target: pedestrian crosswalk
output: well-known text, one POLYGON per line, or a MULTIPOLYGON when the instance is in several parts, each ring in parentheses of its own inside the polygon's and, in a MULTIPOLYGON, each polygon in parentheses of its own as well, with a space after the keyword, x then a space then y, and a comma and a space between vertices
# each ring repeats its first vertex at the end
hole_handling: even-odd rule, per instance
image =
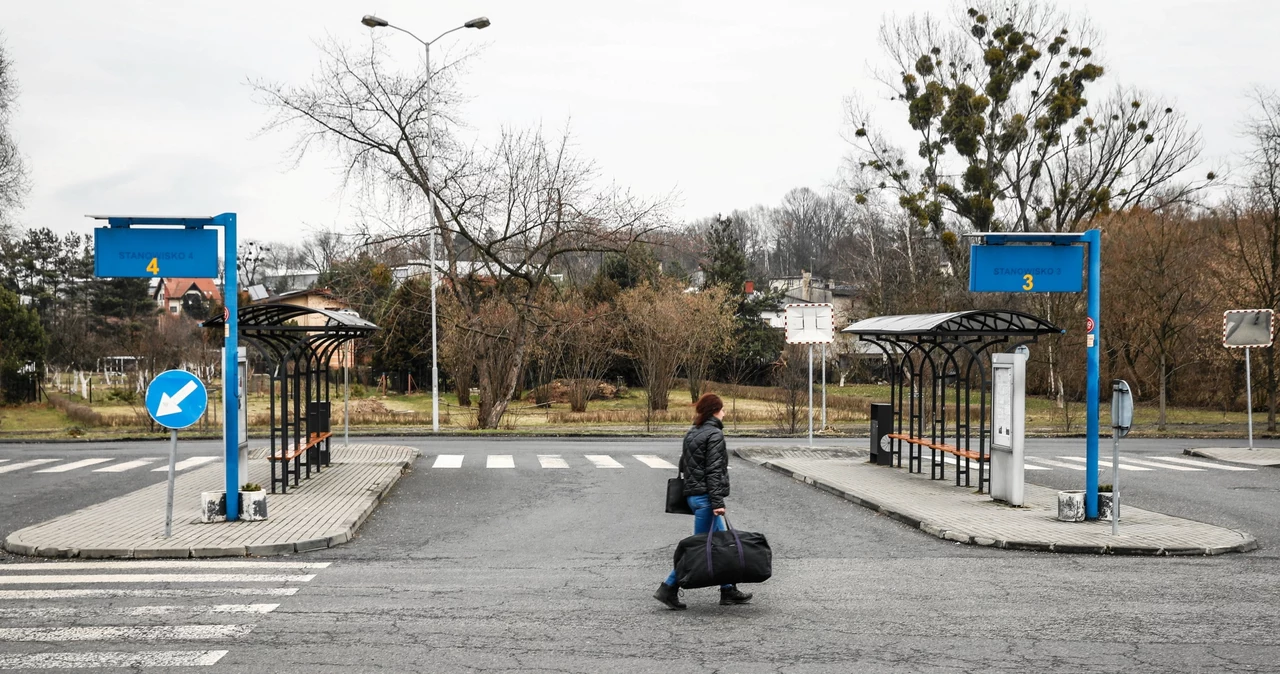
POLYGON ((0 564, 0 670, 188 667, 209 666, 221 663, 238 640, 246 639, 273 611, 330 564, 326 562, 181 560, 132 560, 128 561, 83 561, 0 564))
POLYGON ((567 469, 575 467, 587 467, 601 469, 622 469, 632 467, 643 467, 674 470, 677 466, 665 458, 650 454, 619 456, 600 454, 587 454, 570 457, 560 454, 514 455, 510 454, 442 454, 430 459, 430 469, 457 469, 467 467, 481 467, 492 469, 567 469))
MULTIPOLYGON (((92 457, 81 459, 51 458, 28 459, 22 460, 0 459, 0 474, 62 474, 80 471, 86 473, 123 473, 151 467, 151 472, 168 472, 168 461, 158 457, 135 459, 118 459, 106 457, 92 457)), ((179 472, 220 460, 218 456, 195 456, 176 461, 175 470, 179 472)))
MULTIPOLYGON (((1167 470, 1181 472, 1204 472, 1215 470, 1238 472, 1243 471, 1256 471, 1257 469, 1178 457, 1158 456, 1145 456, 1141 459, 1121 457, 1118 469, 1133 472, 1150 472, 1158 470, 1167 470)), ((1087 461, 1084 457, 1074 456, 1058 456, 1052 459, 1038 456, 1026 456, 1026 468, 1032 470, 1042 470, 1058 468, 1083 472, 1087 470, 1087 461)), ((1113 467, 1110 460, 1098 459, 1098 467, 1109 470, 1113 467)))

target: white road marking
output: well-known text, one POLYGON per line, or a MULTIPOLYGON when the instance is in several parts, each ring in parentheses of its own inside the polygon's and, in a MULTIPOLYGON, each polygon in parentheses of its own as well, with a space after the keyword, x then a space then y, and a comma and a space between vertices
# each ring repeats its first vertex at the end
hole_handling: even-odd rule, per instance
POLYGON ((1181 471, 1204 472, 1205 469, 1167 464, 1163 464, 1155 462, 1123 457, 1120 461, 1139 465, 1181 471))
MULTIPOLYGON (((217 460, 220 457, 212 456, 196 456, 177 462, 175 466, 175 472, 183 470, 187 468, 193 467, 217 460)), ((160 468, 153 469, 151 472, 167 472, 168 468, 167 464, 160 468)))
POLYGON ((678 467, 655 455, 633 455, 635 458, 651 468, 666 469, 675 469, 678 467))
POLYGON ((1027 460, 1045 464, 1052 466, 1081 471, 1085 471, 1086 467, 1037 457, 1025 457, 1027 460))
POLYGON ((514 468, 514 461, 512 455, 488 455, 487 458, 486 468, 514 468))
POLYGON ((0 573, 13 570, 28 571, 32 570, 43 571, 114 569, 238 569, 261 568, 298 569, 321 569, 330 566, 330 562, 297 563, 262 561, 229 561, 170 559, 151 560, 109 561, 41 562, 20 563, 0 565, 0 573))
POLYGON ((129 626, 55 627, 0 628, 0 642, 30 642, 142 640, 180 640, 223 639, 245 636, 253 630, 256 625, 190 625, 168 626, 129 626))
POLYGON ((300 589, 296 587, 285 588, 209 587, 203 588, 164 589, 157 588, 135 589, 86 588, 42 590, 0 590, 0 599, 15 600, 47 600, 92 598, 97 599, 140 598, 204 598, 224 596, 293 596, 300 589))
POLYGON ((102 468, 96 469, 92 472, 123 472, 151 464, 161 459, 155 458, 149 458, 145 459, 140 459, 116 464, 102 468))
POLYGON ((5 473, 12 472, 35 466, 52 463, 60 459, 36 459, 4 466, 0 466, 0 473, 5 473))
POLYGON ((432 466, 434 468, 460 468, 464 459, 464 455, 438 455, 432 466))
POLYGON ((267 574, 77 574, 55 575, 21 575, 7 576, 0 568, 0 585, 70 584, 81 583, 95 584, 106 583, 197 583, 220 582, 230 583, 251 582, 308 582, 314 578, 315 574, 297 575, 267 574))
POLYGON ((1171 462, 1204 468, 1231 471, 1256 471, 1256 468, 1251 468, 1223 465, 1190 459, 1186 459, 1178 457, 1148 457, 1149 460, 1164 462, 1171 462))
POLYGON ((74 652, 9 655, 0 654, 0 669, 122 668, 137 669, 155 667, 210 666, 215 664, 230 651, 224 650, 208 650, 204 651, 151 651, 129 652, 74 652))
POLYGON ((588 460, 598 468, 623 468, 623 465, 619 463, 610 456, 606 455, 584 455, 587 460, 588 460))
POLYGON ((10 461, 10 459, 0 459, 0 463, 6 463, 10 461))
MULTIPOLYGON (((1130 466, 1121 464, 1118 469, 1132 471, 1145 471, 1150 472, 1152 468, 1147 468, 1135 466, 1130 466)), ((1072 457, 1060 456, 1056 458, 1065 460, 1083 463, 1087 463, 1087 459, 1082 457, 1072 457)), ((1098 460, 1099 467, 1108 468, 1112 467, 1111 461, 1098 460)))
POLYGON ((537 457, 542 468, 546 468, 561 469, 569 467, 567 462, 559 455, 538 455, 537 457))
POLYGON ((1053 470, 1047 467, 1041 466, 1029 465, 1024 463, 1024 469, 1027 470, 1053 470))
POLYGON ((224 605, 158 605, 123 607, 109 607, 93 609, 61 607, 19 608, 0 608, 0 618, 52 618, 69 616, 76 617, 104 615, 135 617, 175 614, 234 614, 241 613, 264 614, 274 611, 281 604, 230 604, 224 605))
POLYGON ((92 459, 85 459, 44 469, 33 471, 36 473, 57 473, 66 472, 80 468, 107 462, 113 460, 109 458, 94 458, 92 459))

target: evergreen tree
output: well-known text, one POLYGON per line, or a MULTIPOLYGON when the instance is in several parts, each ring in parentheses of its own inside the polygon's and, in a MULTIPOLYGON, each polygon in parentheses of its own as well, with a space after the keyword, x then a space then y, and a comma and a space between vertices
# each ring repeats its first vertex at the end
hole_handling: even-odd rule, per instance
POLYGON ((6 402, 20 402, 21 391, 26 389, 20 382, 43 371, 44 357, 48 342, 44 329, 36 312, 30 308, 22 306, 16 293, 0 287, 0 385, 6 402))
POLYGON ((736 233, 732 218, 717 216, 706 237, 707 243, 707 259, 702 266, 705 276, 704 287, 721 286, 731 293, 743 293, 748 276, 748 266, 745 251, 736 233))

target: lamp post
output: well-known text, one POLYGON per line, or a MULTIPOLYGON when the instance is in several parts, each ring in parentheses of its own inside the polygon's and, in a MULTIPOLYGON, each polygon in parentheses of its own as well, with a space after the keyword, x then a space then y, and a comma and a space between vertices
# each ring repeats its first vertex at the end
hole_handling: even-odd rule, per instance
MULTIPOLYGON (((429 173, 433 158, 433 117, 431 113, 432 92, 431 83, 430 46, 449 33, 465 28, 483 29, 489 26, 491 22, 487 17, 479 17, 442 33, 430 41, 423 40, 408 30, 391 24, 385 20, 373 15, 365 15, 361 20, 362 24, 371 28, 388 27, 404 33, 416 40, 424 46, 425 54, 426 79, 427 155, 424 172, 426 181, 428 202, 432 217, 436 219, 437 228, 440 224, 429 173)), ((439 432, 438 358, 436 285, 437 281, 437 270, 435 250, 435 230, 429 236, 431 315, 432 352, 432 422, 433 432, 439 432)))

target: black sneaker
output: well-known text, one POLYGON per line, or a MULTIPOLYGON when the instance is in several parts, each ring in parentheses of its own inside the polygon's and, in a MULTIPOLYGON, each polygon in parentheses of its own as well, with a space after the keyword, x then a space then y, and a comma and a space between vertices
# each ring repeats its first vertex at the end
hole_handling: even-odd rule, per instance
POLYGON ((679 600, 679 589, 662 582, 653 597, 673 610, 684 610, 688 606, 679 600))
POLYGON ((751 593, 744 593, 740 591, 735 587, 721 589, 721 594, 720 605, 726 605, 745 604, 750 602, 753 596, 751 593))

